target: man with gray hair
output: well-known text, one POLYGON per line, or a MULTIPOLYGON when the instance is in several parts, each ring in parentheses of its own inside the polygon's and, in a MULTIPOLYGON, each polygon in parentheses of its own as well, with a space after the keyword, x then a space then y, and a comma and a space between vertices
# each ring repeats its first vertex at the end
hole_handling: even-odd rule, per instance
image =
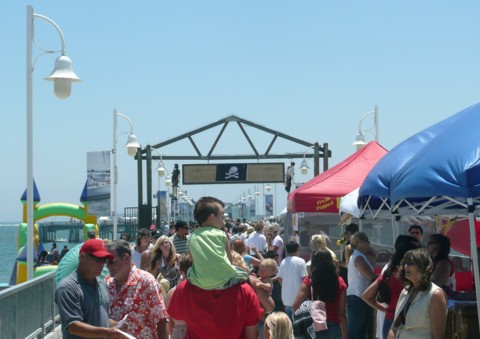
POLYGON ((123 240, 115 240, 107 243, 107 249, 111 256, 106 262, 109 273, 105 280, 107 284, 110 298, 110 317, 116 321, 120 321, 127 315, 128 332, 137 338, 169 338, 166 330, 167 316, 160 287, 153 275, 145 271, 139 269, 131 262, 131 249, 129 243, 123 240))

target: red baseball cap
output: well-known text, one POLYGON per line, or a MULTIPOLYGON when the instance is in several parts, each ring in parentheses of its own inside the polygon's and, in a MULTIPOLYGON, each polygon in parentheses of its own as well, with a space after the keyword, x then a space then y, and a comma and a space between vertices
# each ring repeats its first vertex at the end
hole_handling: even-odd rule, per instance
POLYGON ((92 255, 98 258, 104 258, 113 259, 113 256, 107 251, 106 246, 103 240, 101 239, 89 239, 84 243, 80 249, 80 253, 87 253, 92 255))

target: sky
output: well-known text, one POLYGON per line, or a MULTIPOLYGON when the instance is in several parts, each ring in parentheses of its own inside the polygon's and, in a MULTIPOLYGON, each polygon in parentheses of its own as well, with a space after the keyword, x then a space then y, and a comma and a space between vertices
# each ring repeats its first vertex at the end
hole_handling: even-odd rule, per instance
MULTIPOLYGON (((379 143, 389 150, 410 136, 479 101, 480 46, 478 42, 480 2, 476 1, 327 1, 232 1, 90 1, 17 1, 2 3, 0 85, 3 94, 0 103, 4 145, 1 149, 0 184, 0 221, 19 221, 22 214, 21 196, 26 186, 26 6, 32 4, 35 12, 54 20, 64 33, 67 52, 82 82, 73 84, 71 98, 60 100, 53 95, 53 84, 42 79, 50 75, 57 55, 43 55, 36 60, 33 75, 33 106, 34 176, 42 199, 40 204, 59 202, 78 204, 86 178, 87 152, 109 150, 113 148, 113 109, 129 117, 140 145, 156 144, 232 115, 310 142, 328 143, 332 156, 329 160, 330 168, 354 153, 353 142, 363 115, 379 106, 379 143)), ((137 205, 137 166, 124 149, 130 127, 126 119, 118 119, 118 211, 137 205)), ((242 194, 256 191, 253 184, 203 185, 182 187, 193 200, 208 194, 227 202, 234 201, 242 194)), ((251 154, 251 150, 238 129, 230 123, 214 154, 251 154)), ((43 20, 35 19, 36 42, 44 49, 60 49, 60 40, 56 31, 43 20)), ((194 149, 185 141, 162 149, 164 155, 194 155, 194 149)), ((194 139, 203 153, 207 153, 218 133, 216 129, 194 139)), ((281 183, 273 187, 276 215, 286 206, 286 193, 281 183)), ((304 153, 306 148, 294 143, 278 143, 274 153, 304 153)), ((271 139, 249 130, 256 145, 263 152, 271 139)), ((295 182, 306 182, 314 176, 311 170, 307 175, 300 174, 298 158, 295 182)), ((362 129, 373 127, 373 119, 363 120, 362 129)), ((167 170, 173 171, 174 161, 165 161, 167 170)), ((376 136, 366 131, 368 141, 376 136)), ((42 52, 34 47, 34 58, 42 52)))

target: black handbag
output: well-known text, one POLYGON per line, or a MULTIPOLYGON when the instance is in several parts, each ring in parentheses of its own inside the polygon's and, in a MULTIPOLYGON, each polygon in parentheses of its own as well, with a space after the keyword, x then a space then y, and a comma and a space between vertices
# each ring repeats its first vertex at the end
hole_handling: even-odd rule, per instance
MULTIPOLYGON (((295 338, 315 339, 316 336, 315 331, 328 330, 327 323, 325 303, 321 301, 314 301, 307 298, 293 314, 293 329, 295 338)), ((311 289, 311 294, 313 297, 313 289, 311 289)))
POLYGON ((311 310, 312 302, 310 299, 306 299, 300 306, 293 314, 293 329, 294 335, 296 339, 315 339, 316 336, 313 324, 313 320, 311 314, 311 310))

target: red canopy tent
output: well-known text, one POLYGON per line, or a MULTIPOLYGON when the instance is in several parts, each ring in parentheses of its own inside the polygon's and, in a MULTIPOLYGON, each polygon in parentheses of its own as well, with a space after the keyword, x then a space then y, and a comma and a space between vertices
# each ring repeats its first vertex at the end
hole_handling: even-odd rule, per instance
POLYGON ((378 161, 387 153, 386 149, 376 142, 372 141, 362 148, 340 163, 310 180, 292 192, 288 196, 288 212, 294 213, 299 212, 339 213, 340 198, 351 192, 360 186, 369 172, 378 161))

